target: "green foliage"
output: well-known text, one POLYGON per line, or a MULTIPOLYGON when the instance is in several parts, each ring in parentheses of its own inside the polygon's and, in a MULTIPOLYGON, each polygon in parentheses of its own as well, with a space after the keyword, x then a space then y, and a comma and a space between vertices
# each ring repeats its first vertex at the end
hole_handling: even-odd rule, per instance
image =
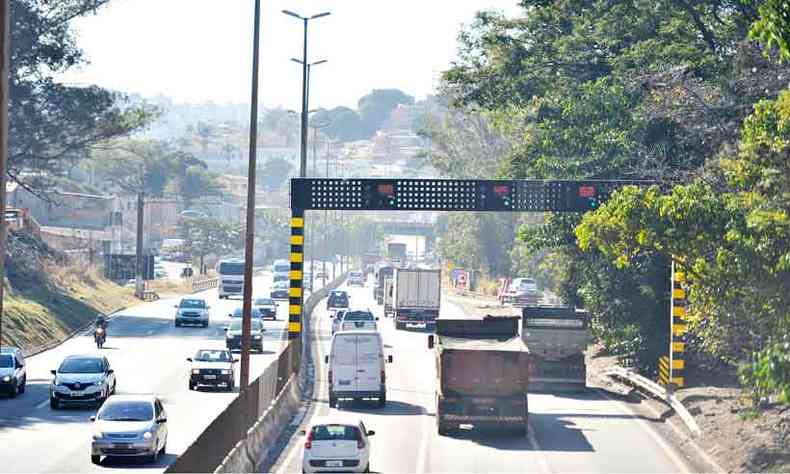
POLYGON ((263 182, 268 188, 280 188, 286 181, 294 170, 294 166, 286 159, 278 157, 271 157, 264 162, 260 169, 260 175, 259 182, 263 182))
POLYGON ((9 82, 9 129, 8 172, 11 178, 38 192, 45 192, 50 189, 46 176, 61 173, 86 156, 89 148, 98 143, 126 135, 143 127, 156 117, 158 111, 147 105, 132 105, 124 96, 95 86, 73 87, 57 83, 54 77, 86 62, 83 53, 78 47, 69 21, 103 6, 108 0, 69 0, 56 2, 45 0, 17 0, 10 3, 11 41, 11 75, 9 82))
POLYGON ((773 47, 777 49, 782 59, 786 60, 790 59, 790 4, 784 0, 766 0, 759 8, 759 13, 760 17, 752 26, 750 33, 750 37, 757 39, 769 47, 773 47))
POLYGON ((353 141, 366 138, 362 120, 357 112, 347 107, 340 106, 329 110, 320 110, 313 115, 311 119, 311 126, 319 127, 320 132, 335 140, 342 142, 353 141))
POLYGON ((753 353, 751 362, 743 364, 739 370, 742 381, 749 386, 753 387, 752 396, 755 402, 776 394, 780 403, 790 405, 790 339, 786 334, 781 341, 772 344, 761 351, 753 353))
POLYGON ((185 251, 201 258, 211 254, 222 256, 230 253, 243 247, 244 235, 241 225, 231 224, 219 219, 208 217, 186 217, 181 219, 179 229, 182 237, 185 241, 185 251))
POLYGON ((397 89, 374 89, 371 93, 366 95, 359 99, 358 106, 362 129, 367 137, 371 136, 384 125, 385 121, 389 118, 392 111, 400 104, 404 104, 408 105, 414 103, 414 98, 397 89))
POLYGON ((515 237, 517 222, 514 215, 491 213, 453 213, 443 219, 440 225, 438 251, 445 258, 451 261, 458 267, 483 271, 490 275, 509 275, 511 270, 510 249, 515 237))

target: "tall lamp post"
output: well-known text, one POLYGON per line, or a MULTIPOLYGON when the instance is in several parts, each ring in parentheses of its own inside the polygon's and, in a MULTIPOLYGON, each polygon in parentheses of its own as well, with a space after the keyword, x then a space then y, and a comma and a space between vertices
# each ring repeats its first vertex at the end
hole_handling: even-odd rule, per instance
POLYGON ((301 63, 303 70, 302 95, 301 139, 300 160, 300 177, 305 177, 307 162, 307 139, 308 117, 308 69, 307 52, 308 24, 309 20, 317 19, 326 16, 330 15, 330 12, 325 12, 307 17, 298 14, 288 10, 282 10, 282 13, 293 17, 302 20, 304 28, 303 57, 301 63))

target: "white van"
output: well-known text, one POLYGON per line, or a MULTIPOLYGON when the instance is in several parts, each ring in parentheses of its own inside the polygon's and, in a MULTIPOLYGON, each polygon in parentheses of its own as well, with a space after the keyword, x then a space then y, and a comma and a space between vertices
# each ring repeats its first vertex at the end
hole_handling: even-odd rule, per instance
MULTIPOLYGON (((330 407, 336 407, 338 398, 351 398, 357 400, 364 398, 378 398, 378 407, 384 407, 386 403, 386 386, 385 363, 383 348, 383 341, 380 333, 373 331, 341 331, 334 334, 331 342, 330 355, 324 358, 329 368, 328 376, 329 384, 329 401, 330 407)), ((391 355, 387 358, 386 363, 391 363, 393 359, 391 355)))

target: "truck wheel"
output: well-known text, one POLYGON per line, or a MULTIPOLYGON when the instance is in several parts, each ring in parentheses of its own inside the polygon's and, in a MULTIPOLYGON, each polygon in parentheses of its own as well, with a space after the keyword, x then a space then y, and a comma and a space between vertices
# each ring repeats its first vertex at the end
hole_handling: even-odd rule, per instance
POLYGON ((330 408, 335 408, 337 405, 337 399, 330 391, 329 398, 329 404, 330 408))
POLYGON ((397 322, 395 324, 395 329, 398 330, 405 330, 406 323, 397 322))
POLYGON ((448 436, 449 434, 449 428, 446 424, 441 422, 442 421, 437 421, 437 431, 440 436, 448 436))
POLYGON ((386 393, 383 393, 379 396, 378 401, 378 407, 380 408, 384 408, 386 405, 386 393))

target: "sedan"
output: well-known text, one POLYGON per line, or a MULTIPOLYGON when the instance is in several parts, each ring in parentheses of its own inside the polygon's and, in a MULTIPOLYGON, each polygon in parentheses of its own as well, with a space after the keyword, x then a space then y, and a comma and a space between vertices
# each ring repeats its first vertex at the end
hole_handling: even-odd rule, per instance
MULTIPOLYGON (((242 322, 239 318, 230 322, 230 324, 224 329, 226 334, 226 345, 228 350, 241 349, 242 341, 242 322)), ((263 352, 263 334, 265 330, 262 323, 259 319, 253 319, 251 322, 251 349, 263 352)))
POLYGON ((102 456, 119 457, 144 457, 153 462, 158 461, 159 456, 166 452, 168 430, 166 413, 158 397, 151 395, 114 395, 108 399, 96 415, 91 417, 94 427, 91 448, 91 462, 98 465, 102 456))
POLYGON ((300 431, 300 435, 307 437, 304 446, 302 468, 304 473, 327 472, 370 472, 370 442, 369 437, 375 435, 374 431, 368 431, 361 420, 350 421, 342 417, 329 417, 322 419, 318 419, 312 423, 308 430, 300 431))
POLYGON ((50 370, 54 377, 50 386, 50 408, 55 409, 60 408, 61 404, 101 404, 111 395, 115 393, 116 385, 116 378, 114 372, 110 367, 108 360, 104 356, 82 355, 74 355, 65 358, 57 370, 50 370))
POLYGON ((203 385, 216 387, 224 384, 226 391, 232 391, 234 387, 235 383, 234 369, 233 365, 236 361, 229 350, 205 349, 197 351, 195 356, 186 360, 191 362, 189 385, 189 390, 195 390, 198 386, 203 385))
POLYGON ((178 327, 184 324, 197 324, 207 328, 209 324, 209 313, 210 307, 203 298, 182 298, 179 303, 174 307, 177 309, 175 317, 175 326, 178 327))
POLYGON ((272 299, 289 299, 289 289, 290 285, 288 281, 282 281, 273 283, 270 295, 272 299))
POLYGON ((260 313, 262 318, 270 318, 273 320, 277 320, 277 303, 273 299, 269 298, 256 298, 253 302, 253 307, 257 309, 260 313))

